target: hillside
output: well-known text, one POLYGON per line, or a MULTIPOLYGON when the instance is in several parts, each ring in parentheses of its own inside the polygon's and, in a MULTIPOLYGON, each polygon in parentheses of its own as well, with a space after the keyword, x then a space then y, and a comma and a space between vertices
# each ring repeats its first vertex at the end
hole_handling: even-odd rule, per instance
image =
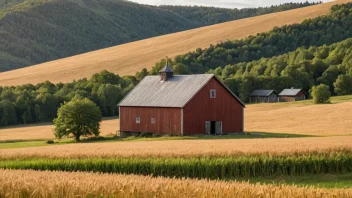
POLYGON ((35 84, 47 80, 54 82, 66 82, 90 76, 104 69, 123 75, 133 74, 145 67, 149 69, 163 57, 167 55, 171 57, 191 51, 197 48, 204 48, 212 44, 218 43, 222 41, 238 39, 262 32, 268 31, 277 26, 298 23, 308 18, 312 18, 323 15, 328 14, 332 5, 348 2, 350 0, 341 0, 339 1, 288 11, 260 16, 196 29, 125 44, 76 56, 29 67, 0 74, 0 85, 11 85, 31 83, 35 84))
POLYGON ((144 5, 120 0, 102 0, 98 1, 92 0, 18 0, 12 1, 0 0, 0 72, 11 70, 70 56, 129 42, 194 28, 212 24, 274 12, 309 6, 309 3, 299 4, 291 3, 265 8, 243 9, 245 10, 230 9, 175 6, 177 7, 160 7, 144 5), (184 10, 192 9, 192 15, 185 15, 184 10))

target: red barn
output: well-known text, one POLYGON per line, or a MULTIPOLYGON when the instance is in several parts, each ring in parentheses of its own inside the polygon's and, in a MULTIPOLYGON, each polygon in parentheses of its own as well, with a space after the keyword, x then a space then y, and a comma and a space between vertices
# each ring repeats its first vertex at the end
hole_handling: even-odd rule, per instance
POLYGON ((238 133, 244 131, 244 110, 245 106, 236 95, 235 95, 217 78, 212 74, 190 75, 173 75, 173 72, 167 64, 160 72, 160 76, 147 76, 119 103, 120 127, 121 135, 131 134, 135 135, 143 132, 148 133, 182 135, 205 134, 219 134, 238 133))

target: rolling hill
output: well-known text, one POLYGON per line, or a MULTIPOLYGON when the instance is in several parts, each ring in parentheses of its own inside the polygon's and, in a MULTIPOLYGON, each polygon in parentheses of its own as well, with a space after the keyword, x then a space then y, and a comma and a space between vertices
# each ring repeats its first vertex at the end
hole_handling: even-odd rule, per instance
POLYGON ((231 9, 176 6, 164 7, 148 6, 121 0, 39 0, 0 0, 0 72, 7 71, 83 53, 134 41, 181 31, 232 20, 303 7, 311 5, 310 3, 292 3, 264 8, 241 9, 243 10, 231 9))
POLYGON ((203 48, 207 47, 211 44, 218 43, 222 41, 238 39, 262 32, 268 31, 277 26, 282 26, 288 24, 292 24, 301 22, 306 19, 324 15, 328 13, 332 5, 349 2, 351 0, 341 0, 333 2, 277 13, 239 20, 177 33, 167 35, 121 45, 100 50, 50 62, 8 72, 0 73, 0 85, 14 85, 30 83, 34 84, 48 80, 55 82, 66 82, 90 76, 104 69, 123 75, 133 74, 145 67, 149 69, 161 58, 168 55, 172 57, 199 48, 203 48))

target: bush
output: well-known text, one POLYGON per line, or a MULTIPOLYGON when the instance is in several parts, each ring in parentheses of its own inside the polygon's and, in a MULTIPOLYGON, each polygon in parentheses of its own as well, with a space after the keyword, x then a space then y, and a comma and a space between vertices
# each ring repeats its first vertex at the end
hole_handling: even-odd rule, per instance
POLYGON ((140 134, 139 137, 151 137, 154 135, 152 133, 148 133, 144 132, 140 134))
POLYGON ((154 138, 156 138, 161 137, 161 134, 157 134, 155 133, 151 136, 154 138))
POLYGON ((342 75, 338 76, 338 77, 334 84, 335 89, 334 90, 337 95, 347 95, 352 93, 352 76, 347 74, 346 75, 342 75))
POLYGON ((317 86, 313 86, 312 90, 312 94, 313 100, 315 104, 323 104, 330 103, 331 91, 330 93, 329 86, 328 86, 324 84, 321 84, 317 86))
POLYGON ((47 143, 48 144, 52 144, 56 143, 52 140, 47 140, 46 144, 47 143))

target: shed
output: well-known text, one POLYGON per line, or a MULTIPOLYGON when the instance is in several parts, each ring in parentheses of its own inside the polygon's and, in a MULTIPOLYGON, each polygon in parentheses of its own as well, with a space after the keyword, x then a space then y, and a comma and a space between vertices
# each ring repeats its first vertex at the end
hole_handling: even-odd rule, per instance
POLYGON ((284 89, 279 95, 279 101, 282 102, 288 102, 304 100, 306 99, 306 96, 302 89, 296 89, 292 88, 290 89, 284 89))
POLYGON ((250 95, 250 103, 271 103, 278 102, 278 95, 276 91, 272 90, 254 90, 250 95))
POLYGON ((149 133, 162 134, 183 135, 206 134, 223 134, 244 132, 244 103, 234 94, 217 78, 212 74, 188 75, 174 75, 170 67, 167 64, 160 72, 160 76, 147 76, 119 103, 120 123, 120 131, 122 135, 130 134, 149 133))

